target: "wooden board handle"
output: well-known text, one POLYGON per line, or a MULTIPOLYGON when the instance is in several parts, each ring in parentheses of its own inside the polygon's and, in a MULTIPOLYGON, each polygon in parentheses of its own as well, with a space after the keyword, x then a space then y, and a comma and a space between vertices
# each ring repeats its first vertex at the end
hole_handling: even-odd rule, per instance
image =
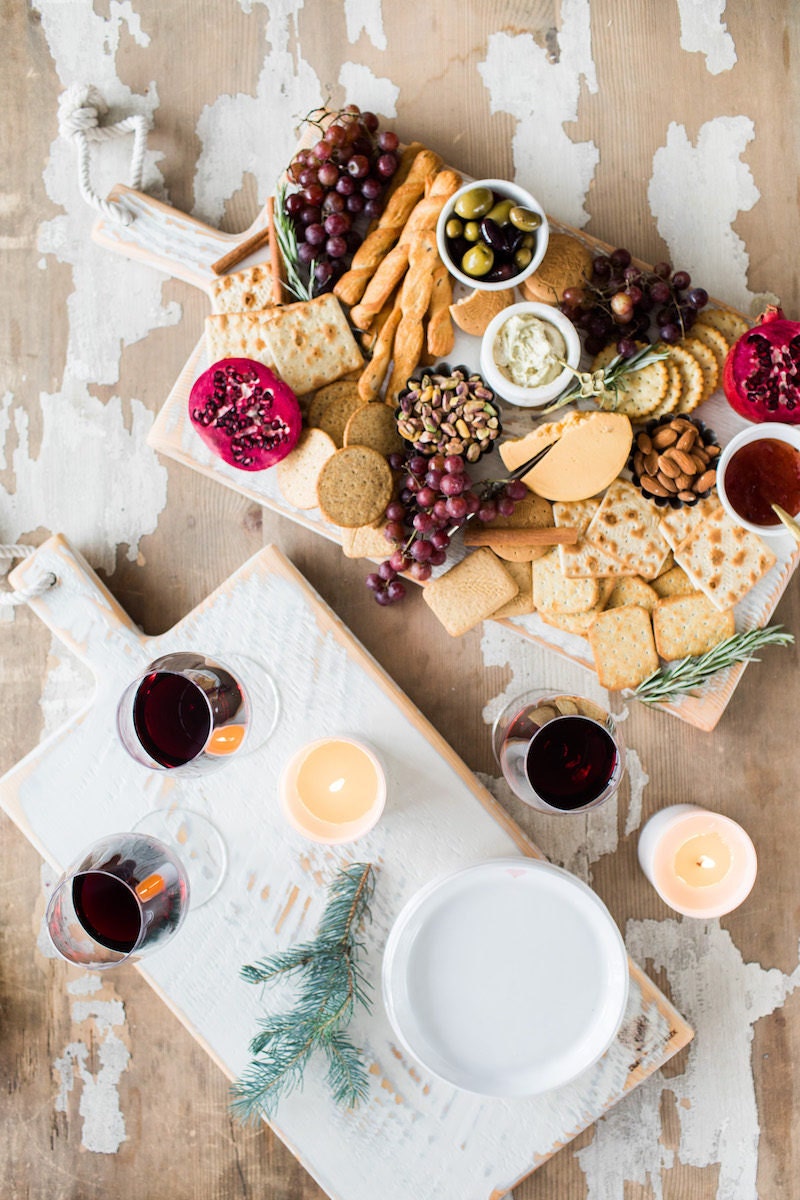
MULTIPOLYGON (((130 225, 124 226, 102 215, 92 229, 92 239, 106 248, 153 267, 206 291, 217 278, 212 266, 241 243, 257 234, 264 226, 264 213, 260 213, 249 229, 237 234, 224 233, 146 194, 118 183, 107 197, 131 212, 135 218, 130 225)), ((252 260, 263 262, 267 256, 263 248, 257 250, 252 260)), ((246 258, 241 265, 252 265, 246 258)))
POLYGON ((142 634, 77 550, 59 533, 46 541, 35 554, 26 559, 8 575, 9 582, 13 588, 31 587, 49 573, 56 577, 55 585, 29 601, 30 607, 63 642, 101 678, 110 671, 133 678, 141 668, 146 651, 142 634))

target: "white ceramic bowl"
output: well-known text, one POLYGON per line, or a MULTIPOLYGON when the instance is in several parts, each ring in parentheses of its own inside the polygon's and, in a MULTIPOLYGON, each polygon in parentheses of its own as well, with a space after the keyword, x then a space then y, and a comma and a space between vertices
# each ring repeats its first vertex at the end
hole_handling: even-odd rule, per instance
POLYGON ((384 955, 382 981, 387 1014, 399 1041, 426 1069, 449 1083, 481 1095, 521 1097, 560 1087, 591 1066, 605 1053, 618 1031, 626 1007, 629 978, 627 955, 620 932, 601 899, 574 875, 541 860, 521 857, 491 860, 462 869, 428 884, 407 903, 390 930, 384 955))
POLYGON ((500 312, 489 324, 483 336, 480 359, 482 373, 485 380, 498 396, 517 406, 537 408, 547 404, 556 398, 575 378, 574 373, 565 367, 552 382, 535 387, 522 387, 512 382, 496 363, 494 355, 494 343, 502 327, 508 319, 516 315, 529 314, 552 325, 562 334, 566 347, 565 361, 577 369, 581 356, 581 343, 575 326, 559 309, 544 303, 525 301, 510 306, 500 312))
MULTIPOLYGON (((729 500, 725 486, 725 478, 728 465, 735 454, 743 446, 762 439, 771 439, 781 441, 800 451, 800 427, 776 422, 766 422, 745 428, 735 435, 726 446, 720 456, 716 474, 716 484, 719 498, 728 516, 740 526, 765 538, 791 537, 788 531, 780 522, 773 526, 764 526, 749 522, 739 515, 729 500)), ((790 516, 798 516, 794 512, 790 516)))
POLYGON ((549 234, 549 226, 546 215, 540 203, 527 191, 515 183, 499 179, 480 179, 464 185, 455 192, 441 212, 438 220, 436 233, 439 255, 451 275, 470 289, 491 290, 501 290, 516 286, 537 270, 546 252, 549 234), (495 282, 491 282, 465 274, 453 260, 449 254, 445 229, 447 222, 454 214, 454 208, 458 198, 477 187, 486 187, 512 200, 517 204, 536 212, 542 217, 542 223, 536 231, 536 245, 532 259, 528 266, 509 279, 495 282))

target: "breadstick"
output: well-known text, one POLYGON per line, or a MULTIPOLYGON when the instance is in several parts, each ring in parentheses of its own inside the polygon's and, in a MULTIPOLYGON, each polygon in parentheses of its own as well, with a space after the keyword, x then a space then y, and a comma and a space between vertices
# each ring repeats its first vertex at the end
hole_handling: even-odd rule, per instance
POLYGON ((368 328, 400 281, 407 268, 409 259, 409 244, 396 245, 382 261, 368 285, 360 303, 354 306, 350 312, 350 321, 358 328, 364 330, 368 328))
POLYGON ((434 270, 432 291, 428 311, 428 319, 426 339, 427 350, 435 359, 449 355, 453 350, 455 339, 453 324, 449 309, 452 302, 452 285, 448 270, 441 261, 434 270))
POLYGON ((449 169, 443 169, 434 177, 426 194, 416 205, 410 214, 400 238, 400 243, 403 244, 411 240, 423 229, 435 229, 440 214, 447 201, 461 186, 462 179, 458 173, 449 169))
POLYGON ((397 329, 402 316, 402 310, 397 302, 392 308, 383 324, 374 346, 372 356, 360 377, 358 383, 358 393, 364 404, 378 399, 390 362, 397 329))
POLYGON ((395 338, 393 371, 387 389, 387 400, 393 402, 398 392, 403 388, 420 359, 424 337, 422 321, 429 305, 433 284, 433 273, 438 261, 435 234, 431 229, 422 232, 412 245, 409 257, 409 269, 403 284, 400 296, 402 315, 395 338))
POLYGON ((423 193, 426 181, 438 170, 442 163, 441 158, 432 151, 424 149, 415 157, 407 178, 394 192, 379 219, 377 227, 370 233, 355 253, 350 269, 335 283, 334 292, 338 299, 349 306, 353 305, 361 298, 369 280, 383 259, 399 238, 412 209, 423 193))

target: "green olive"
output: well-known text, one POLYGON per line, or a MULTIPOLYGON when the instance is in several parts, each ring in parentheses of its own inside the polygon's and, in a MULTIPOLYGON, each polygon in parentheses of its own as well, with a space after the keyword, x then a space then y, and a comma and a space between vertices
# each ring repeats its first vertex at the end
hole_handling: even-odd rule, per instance
POLYGON ((532 232, 539 228, 542 222, 542 219, 539 213, 521 206, 515 206, 510 209, 509 218, 510 222, 518 229, 526 233, 532 232))
POLYGON ((514 202, 508 198, 500 201, 491 208, 487 215, 491 219, 501 226, 508 223, 510 210, 514 207, 514 202))
POLYGON ((480 277, 486 274, 491 270, 494 263, 494 254, 490 247, 482 242, 478 242, 469 249, 464 255, 461 262, 461 269, 468 275, 472 277, 480 277))
POLYGON ((513 260, 516 267, 521 271, 528 266, 533 256, 531 248, 521 247, 513 254, 513 260))
POLYGON ((463 222, 455 217, 451 217, 447 222, 445 226, 445 233, 448 238, 456 238, 462 236, 463 230, 463 222))
POLYGON ((480 237, 480 226, 479 222, 472 220, 465 223, 463 227, 463 235, 469 242, 477 242, 480 237))
POLYGON ((530 233, 525 233, 521 242, 522 247, 533 250, 536 244, 536 238, 534 234, 530 233))
POLYGON ((489 188, 475 187, 458 198, 454 205, 454 210, 457 215, 467 220, 479 218, 485 215, 493 205, 493 193, 489 188))

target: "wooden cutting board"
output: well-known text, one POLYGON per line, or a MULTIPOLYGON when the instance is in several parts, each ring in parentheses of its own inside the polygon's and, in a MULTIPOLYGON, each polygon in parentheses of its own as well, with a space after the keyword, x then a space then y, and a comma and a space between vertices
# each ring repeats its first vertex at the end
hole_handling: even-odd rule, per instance
POLYGON ((543 856, 278 549, 266 546, 175 627, 158 637, 144 637, 76 550, 56 535, 10 574, 11 586, 24 587, 51 571, 59 582, 30 605, 44 622, 94 673, 97 687, 90 703, 0 779, 0 804, 47 860, 59 871, 93 840, 129 827, 151 809, 176 804, 208 814, 222 834, 228 851, 228 873, 213 900, 190 914, 176 939, 137 968, 229 1077, 237 1077, 247 1062, 249 1041, 272 998, 238 979, 240 966, 313 935, 324 905, 326 885, 339 867, 355 860, 374 862, 378 875, 372 922, 364 932, 366 972, 376 986, 373 1012, 356 1017, 351 1032, 366 1056, 371 1083, 368 1100, 352 1113, 337 1109, 327 1095, 323 1064, 311 1063, 304 1089, 283 1101, 272 1126, 329 1195, 346 1200, 495 1200, 686 1045, 693 1031, 634 963, 627 1011, 619 1036, 602 1060, 571 1084, 550 1094, 512 1102, 486 1099, 442 1084, 408 1058, 393 1036, 380 996, 380 964, 388 931, 406 901, 429 881, 466 865, 509 855, 543 856), (202 780, 185 780, 138 766, 121 748, 115 730, 116 702, 125 685, 156 655, 189 647, 220 657, 240 651, 259 658, 278 682, 281 711, 275 731, 263 746, 202 780), (322 847, 306 842, 288 828, 280 813, 276 787, 283 765, 308 739, 350 733, 375 745, 387 770, 388 802, 380 824, 355 846, 322 847))

